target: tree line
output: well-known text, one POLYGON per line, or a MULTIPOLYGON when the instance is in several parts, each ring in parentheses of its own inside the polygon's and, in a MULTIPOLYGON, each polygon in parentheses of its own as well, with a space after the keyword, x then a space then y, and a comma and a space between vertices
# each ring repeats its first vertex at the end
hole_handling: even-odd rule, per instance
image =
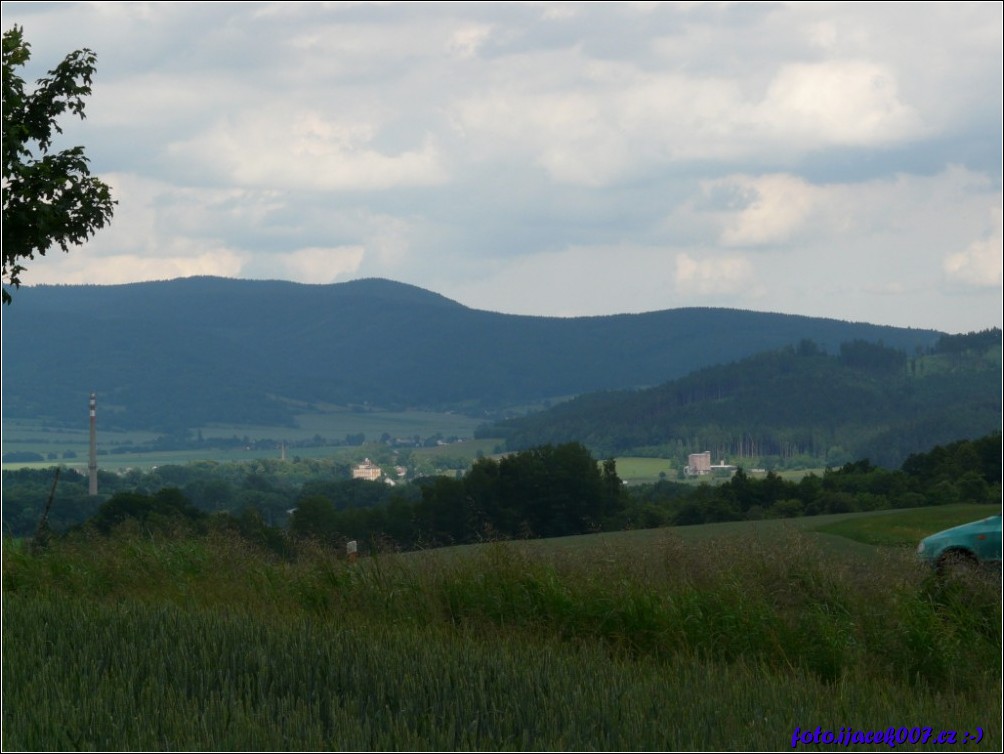
MULTIPOLYGON (((398 486, 350 479, 347 467, 315 461, 293 464, 265 460, 249 464, 193 464, 137 473, 103 498, 86 496, 86 477, 70 471, 48 519, 54 532, 88 528, 106 536, 122 528, 157 533, 228 530, 284 557, 291 557, 299 543, 312 542, 341 551, 347 541, 356 540, 363 551, 417 549, 504 539, 565 536, 603 531, 925 506, 960 502, 999 503, 1001 492, 1001 434, 997 433, 974 440, 960 441, 910 456, 900 469, 888 471, 864 459, 793 481, 771 472, 760 478, 740 468, 727 482, 691 484, 668 480, 629 487, 620 481, 614 460, 598 462, 581 443, 544 446, 496 458, 480 458, 462 478, 429 477, 398 486)), ((38 470, 4 471, 4 529, 6 534, 32 536, 53 477, 38 470)))
POLYGON ((504 539, 573 535, 608 529, 628 500, 612 459, 598 464, 587 449, 577 442, 555 446, 544 446, 497 459, 483 458, 475 462, 469 472, 459 479, 442 476, 421 479, 413 484, 419 495, 410 501, 400 495, 392 495, 387 504, 355 507, 319 494, 304 495, 291 515, 290 530, 294 537, 314 537, 326 543, 337 544, 347 540, 381 541, 403 549, 470 543, 496 538, 504 539))

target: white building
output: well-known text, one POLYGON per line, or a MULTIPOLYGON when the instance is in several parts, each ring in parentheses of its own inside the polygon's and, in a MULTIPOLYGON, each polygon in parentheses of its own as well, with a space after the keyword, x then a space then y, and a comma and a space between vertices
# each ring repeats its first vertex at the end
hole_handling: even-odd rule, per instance
POLYGON ((363 479, 371 481, 377 481, 382 475, 382 471, 380 467, 373 464, 369 458, 365 458, 363 462, 352 468, 352 479, 363 479))

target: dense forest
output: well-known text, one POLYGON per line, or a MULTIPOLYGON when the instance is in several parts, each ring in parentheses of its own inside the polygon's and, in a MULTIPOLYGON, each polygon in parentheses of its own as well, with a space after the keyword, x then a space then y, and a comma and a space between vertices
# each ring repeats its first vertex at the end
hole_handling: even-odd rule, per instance
POLYGON ((298 542, 312 541, 341 550, 349 539, 359 541, 364 551, 424 548, 501 539, 549 537, 638 528, 926 506, 960 502, 988 503, 998 510, 1001 491, 1001 434, 997 433, 974 440, 959 441, 908 457, 901 469, 887 471, 864 459, 791 482, 772 472, 755 476, 740 468, 727 482, 694 484, 668 480, 637 486, 622 485, 613 460, 598 462, 582 444, 548 445, 495 458, 481 458, 462 478, 430 477, 397 486, 349 478, 349 468, 319 461, 170 465, 149 473, 102 474, 103 496, 88 497, 84 475, 67 471, 49 508, 44 504, 55 487, 53 469, 3 471, 5 534, 43 537, 83 526, 105 535, 122 526, 152 532, 233 530, 283 557, 292 557, 298 542))
POLYGON ((593 391, 657 385, 705 367, 810 339, 831 350, 850 340, 878 341, 911 354, 931 347, 942 333, 807 317, 714 308, 677 309, 639 314, 568 318, 517 316, 470 309, 429 291, 386 280, 361 280, 329 285, 304 285, 284 282, 191 278, 113 286, 24 286, 3 319, 3 415, 78 427, 90 391, 100 394, 102 426, 170 434, 216 423, 287 426, 320 404, 457 410, 477 416, 593 391))
POLYGON ((883 467, 896 468, 910 455, 935 445, 993 432, 1001 427, 1001 330, 995 329, 967 335, 943 336, 927 352, 910 354, 885 345, 858 340, 842 343, 831 356, 822 345, 810 340, 735 362, 703 369, 652 389, 586 394, 538 413, 486 426, 479 433, 487 437, 505 437, 508 449, 515 450, 547 443, 580 441, 599 455, 649 455, 671 458, 683 467, 689 454, 711 451, 715 459, 774 468, 838 465, 863 457, 883 467))

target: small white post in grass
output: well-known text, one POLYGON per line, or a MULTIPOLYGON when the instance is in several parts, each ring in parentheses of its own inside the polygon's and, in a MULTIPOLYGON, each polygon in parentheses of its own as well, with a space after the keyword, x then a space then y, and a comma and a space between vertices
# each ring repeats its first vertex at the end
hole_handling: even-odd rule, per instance
POLYGON ((357 541, 353 540, 346 543, 346 548, 347 558, 350 563, 355 562, 357 558, 357 541))

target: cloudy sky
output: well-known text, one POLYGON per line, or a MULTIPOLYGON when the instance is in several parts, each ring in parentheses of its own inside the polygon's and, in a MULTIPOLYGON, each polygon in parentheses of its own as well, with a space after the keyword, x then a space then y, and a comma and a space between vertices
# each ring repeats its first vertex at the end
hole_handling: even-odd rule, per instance
POLYGON ((475 308, 515 313, 570 316, 705 306, 733 307, 962 332, 1002 325, 1002 3, 897 3, 503 2, 4 3, 3 29, 22 24, 33 53, 25 77, 35 80, 75 48, 90 47, 99 59, 85 122, 65 122, 68 141, 86 146, 94 171, 110 184, 119 202, 113 222, 82 249, 29 262, 24 283, 113 283, 203 275, 329 283, 374 276, 415 284, 475 308))

